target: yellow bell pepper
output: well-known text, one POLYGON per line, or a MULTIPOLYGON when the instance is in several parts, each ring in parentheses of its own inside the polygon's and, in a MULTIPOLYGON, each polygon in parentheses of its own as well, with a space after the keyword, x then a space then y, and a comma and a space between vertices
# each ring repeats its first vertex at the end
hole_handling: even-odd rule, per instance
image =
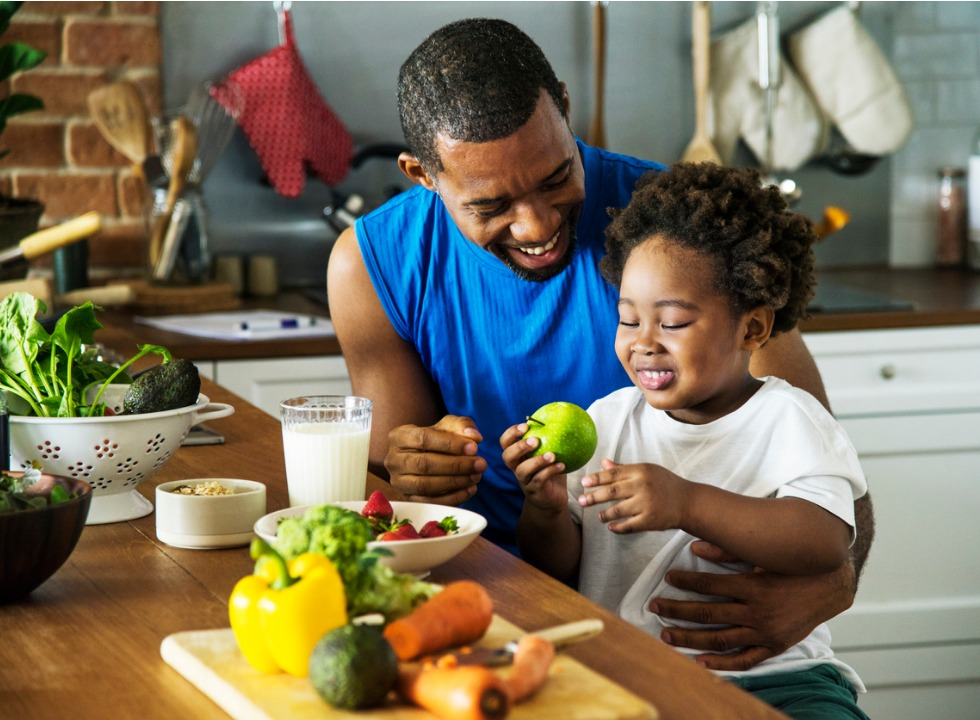
POLYGON ((256 560, 255 573, 242 578, 233 589, 229 603, 229 616, 237 644, 248 662, 261 672, 274 673, 283 671, 298 677, 307 677, 309 670, 309 658, 316 643, 328 632, 347 623, 346 600, 343 583, 333 563, 325 557, 308 552, 287 563, 280 554, 258 537, 251 544, 251 556, 256 560))

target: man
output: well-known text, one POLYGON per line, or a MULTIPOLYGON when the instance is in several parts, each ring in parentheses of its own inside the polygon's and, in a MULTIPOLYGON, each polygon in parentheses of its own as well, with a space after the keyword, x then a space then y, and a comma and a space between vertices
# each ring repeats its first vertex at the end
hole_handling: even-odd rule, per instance
MULTIPOLYGON (((331 313, 356 393, 375 400, 370 465, 410 499, 470 507, 488 518, 487 538, 511 549, 524 495, 503 462, 498 440, 504 429, 547 402, 563 399, 583 406, 630 382, 613 352, 617 298, 598 272, 608 208, 626 206, 637 178, 661 165, 590 148, 575 138, 568 124, 570 98, 537 45, 516 27, 498 20, 462 20, 437 30, 410 55, 399 75, 399 110, 409 152, 399 156, 399 167, 416 185, 341 234, 330 256, 327 284, 331 313)), ((845 571, 813 579, 768 575, 715 575, 676 572, 667 579, 674 585, 705 594, 732 597, 730 604, 659 600, 656 611, 667 617, 732 626, 722 629, 672 630, 666 642, 719 653, 741 647, 737 654, 704 654, 704 663, 719 670, 747 668, 786 649, 853 601, 857 572, 851 564, 845 571)), ((771 341, 757 356, 751 370, 756 376, 776 374, 827 402, 819 374, 797 330, 771 341)), ((858 541, 870 545, 870 504, 864 500, 858 509, 858 541)), ((722 550, 702 543, 699 550, 706 559, 730 559, 722 550)), ((854 554, 859 569, 868 548, 859 546, 854 554)))

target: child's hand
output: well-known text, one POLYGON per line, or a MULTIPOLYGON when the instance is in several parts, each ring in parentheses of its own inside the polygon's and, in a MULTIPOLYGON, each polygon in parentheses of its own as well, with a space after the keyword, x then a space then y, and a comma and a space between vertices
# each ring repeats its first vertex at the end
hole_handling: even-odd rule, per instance
POLYGON ((578 500, 582 508, 608 502, 615 503, 599 512, 599 518, 611 531, 623 534, 647 530, 662 530, 682 527, 686 512, 690 483, 662 466, 650 464, 619 465, 608 459, 603 459, 601 472, 585 476, 582 480, 583 487, 592 490, 581 495, 578 500))
POLYGON ((528 429, 526 422, 509 427, 502 435, 500 441, 503 452, 502 457, 506 465, 515 475, 524 493, 527 502, 543 510, 556 511, 563 510, 567 504, 567 490, 564 464, 557 462, 554 453, 548 452, 540 456, 525 458, 537 448, 540 440, 533 437, 526 440, 521 439, 528 429))

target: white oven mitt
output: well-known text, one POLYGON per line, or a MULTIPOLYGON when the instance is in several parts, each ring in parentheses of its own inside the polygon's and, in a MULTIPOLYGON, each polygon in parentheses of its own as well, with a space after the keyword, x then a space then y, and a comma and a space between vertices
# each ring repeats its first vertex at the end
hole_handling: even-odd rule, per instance
POLYGON ((913 128, 912 114, 904 88, 883 53, 856 16, 846 5, 842 4, 824 15, 808 26, 790 36, 788 44, 790 57, 802 79, 826 116, 838 129, 854 150, 871 155, 886 155, 900 148, 906 141, 913 128))
MULTIPOLYGON (((713 102, 714 120, 713 139, 724 164, 731 164, 738 138, 743 139, 761 165, 765 164, 767 148, 765 106, 765 93, 759 86, 758 56, 759 40, 757 21, 754 17, 713 41, 711 45, 710 88, 713 102)), ((773 120, 773 170, 792 171, 803 165, 826 144, 827 126, 822 114, 803 84, 786 61, 780 56, 781 78, 773 120)))

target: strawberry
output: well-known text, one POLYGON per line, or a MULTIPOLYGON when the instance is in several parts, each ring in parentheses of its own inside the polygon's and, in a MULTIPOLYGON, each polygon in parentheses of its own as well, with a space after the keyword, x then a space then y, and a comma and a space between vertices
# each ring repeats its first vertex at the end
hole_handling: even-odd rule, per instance
POLYGON ((369 497, 360 514, 369 520, 376 533, 384 532, 390 529, 393 516, 393 509, 389 501, 381 491, 375 490, 369 497))
POLYGON ((396 529, 385 532, 381 534, 378 540, 383 541, 393 541, 417 539, 421 536, 412 524, 408 522, 404 522, 403 524, 399 524, 396 529))
POLYGON ((456 531, 458 528, 458 524, 454 516, 448 516, 439 521, 429 521, 425 523, 419 532, 419 536, 424 538, 441 537, 456 531))

